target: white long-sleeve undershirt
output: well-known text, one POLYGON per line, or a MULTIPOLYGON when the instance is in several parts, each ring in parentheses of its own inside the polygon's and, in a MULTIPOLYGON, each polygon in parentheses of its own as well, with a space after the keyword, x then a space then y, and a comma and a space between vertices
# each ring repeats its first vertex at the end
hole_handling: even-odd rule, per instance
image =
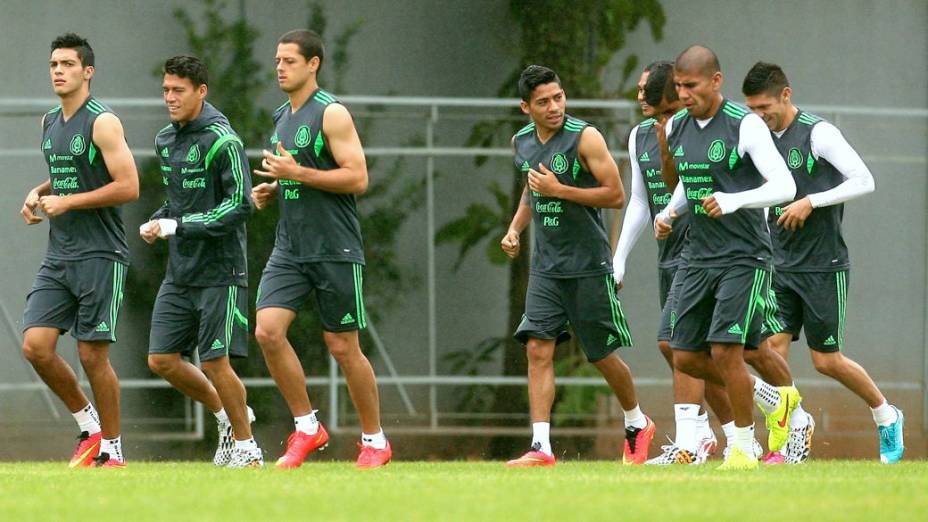
POLYGON ((642 232, 650 221, 650 212, 647 191, 644 184, 644 179, 637 160, 637 147, 636 140, 638 125, 631 132, 628 142, 628 151, 631 168, 631 196, 624 213, 622 227, 613 261, 613 269, 616 282, 623 282, 627 258, 642 232))
MULTIPOLYGON (((830 123, 822 121, 813 127, 810 138, 812 155, 817 159, 823 158, 836 168, 844 179, 842 183, 828 190, 808 195, 811 205, 815 208, 839 204, 875 191, 875 183, 872 174, 860 157, 843 136, 839 129, 830 123)), ((781 137, 784 131, 776 134, 781 137)))

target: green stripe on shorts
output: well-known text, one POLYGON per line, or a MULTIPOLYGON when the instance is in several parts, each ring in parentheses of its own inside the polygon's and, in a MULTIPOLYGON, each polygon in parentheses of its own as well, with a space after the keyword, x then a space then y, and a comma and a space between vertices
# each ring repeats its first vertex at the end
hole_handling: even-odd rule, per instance
POLYGON ((360 329, 366 328, 366 314, 363 299, 363 267, 358 263, 353 264, 354 286, 355 292, 356 310, 357 324, 360 329))
POLYGON ((836 272, 837 305, 838 303, 838 345, 839 349, 844 345, 845 335, 845 322, 847 291, 847 271, 836 272))
POLYGON ((632 338, 620 302, 615 293, 615 287, 616 285, 613 274, 606 274, 606 287, 607 295, 609 299, 614 327, 619 334, 620 340, 623 346, 632 346, 632 338))

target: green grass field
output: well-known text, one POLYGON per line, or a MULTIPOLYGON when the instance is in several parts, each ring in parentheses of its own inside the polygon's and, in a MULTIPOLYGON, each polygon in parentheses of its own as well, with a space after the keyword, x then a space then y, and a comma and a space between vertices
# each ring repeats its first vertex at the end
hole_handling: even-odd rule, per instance
POLYGON ((398 462, 376 471, 358 472, 351 463, 313 463, 287 473, 273 469, 227 470, 200 463, 132 463, 125 470, 69 470, 61 463, 0 463, 0 520, 199 520, 469 520, 483 522, 494 520, 693 520, 850 521, 928 520, 928 462, 905 462, 892 467, 873 462, 821 461, 793 467, 768 467, 755 472, 717 472, 717 463, 701 467, 624 467, 614 462, 565 462, 552 469, 510 470, 495 462, 398 462))

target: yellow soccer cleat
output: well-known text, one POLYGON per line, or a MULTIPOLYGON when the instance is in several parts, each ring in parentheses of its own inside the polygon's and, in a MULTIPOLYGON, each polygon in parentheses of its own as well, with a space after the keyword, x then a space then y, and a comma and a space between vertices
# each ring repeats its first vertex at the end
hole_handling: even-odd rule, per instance
POLYGON ((717 469, 722 471, 741 470, 756 470, 759 466, 758 461, 756 457, 747 455, 741 450, 739 448, 733 447, 722 464, 717 469))
POLYGON ((792 386, 777 387, 777 389, 781 399, 778 408, 766 416, 766 425, 768 429, 768 451, 773 452, 781 450, 788 440, 790 429, 789 422, 791 414, 801 401, 801 397, 797 389, 792 386))

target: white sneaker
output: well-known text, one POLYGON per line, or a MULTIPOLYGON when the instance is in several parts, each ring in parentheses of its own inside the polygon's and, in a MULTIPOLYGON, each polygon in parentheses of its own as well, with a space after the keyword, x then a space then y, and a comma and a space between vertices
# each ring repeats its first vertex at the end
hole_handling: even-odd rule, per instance
POLYGON ((808 424, 802 428, 791 429, 785 446, 782 452, 785 462, 789 464, 798 464, 803 462, 809 458, 811 451, 813 433, 814 435, 815 423, 813 417, 807 411, 808 424))
MULTIPOLYGON (((215 452, 213 461, 214 465, 221 467, 228 465, 232 458, 232 454, 234 447, 234 436, 231 422, 217 422, 218 440, 217 450, 215 452)), ((256 419, 254 412, 251 407, 247 407, 249 423, 253 423, 256 419)))
POLYGON ((263 454, 260 448, 257 446, 251 449, 232 449, 230 462, 224 467, 235 469, 239 469, 251 467, 259 467, 263 466, 263 454))

